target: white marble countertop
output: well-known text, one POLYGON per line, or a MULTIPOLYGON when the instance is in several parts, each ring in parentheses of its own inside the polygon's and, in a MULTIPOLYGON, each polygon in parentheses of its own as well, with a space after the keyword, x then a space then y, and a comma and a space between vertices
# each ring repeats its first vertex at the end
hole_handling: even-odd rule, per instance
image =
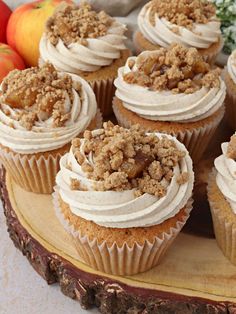
POLYGON ((63 295, 60 291, 59 285, 55 284, 49 286, 35 271, 31 266, 28 261, 19 250, 17 250, 8 235, 5 219, 3 212, 2 204, 0 202, 0 228, 1 232, 0 241, 0 314, 70 314, 82 314, 97 313, 99 312, 95 309, 87 311, 81 309, 79 302, 73 300, 63 295))

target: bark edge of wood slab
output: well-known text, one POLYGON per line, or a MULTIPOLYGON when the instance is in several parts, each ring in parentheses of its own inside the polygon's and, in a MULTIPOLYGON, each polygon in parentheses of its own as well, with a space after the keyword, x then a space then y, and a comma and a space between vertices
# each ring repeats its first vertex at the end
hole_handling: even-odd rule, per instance
POLYGON ((129 286, 117 280, 112 280, 104 275, 104 277, 86 272, 77 268, 72 264, 60 256, 50 252, 28 233, 26 229, 21 225, 10 203, 6 186, 5 177, 5 169, 0 169, 0 183, 1 197, 3 204, 9 235, 15 245, 27 258, 34 270, 46 280, 48 284, 59 283, 61 290, 66 296, 78 300, 82 307, 86 309, 96 306, 104 314, 113 313, 142 314, 171 313, 175 314, 196 313, 202 314, 207 313, 211 314, 232 313, 236 313, 236 304, 229 302, 218 302, 196 297, 191 297, 173 293, 129 286))

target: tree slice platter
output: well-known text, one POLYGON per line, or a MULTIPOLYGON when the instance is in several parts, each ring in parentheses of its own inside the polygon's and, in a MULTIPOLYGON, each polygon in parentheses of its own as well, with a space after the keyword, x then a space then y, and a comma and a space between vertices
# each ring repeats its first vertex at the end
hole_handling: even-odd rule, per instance
POLYGON ((81 262, 70 238, 61 226, 54 213, 51 196, 28 193, 15 184, 11 177, 2 170, 1 175, 1 192, 7 224, 10 236, 14 243, 23 253, 37 272, 50 284, 58 282, 64 294, 79 301, 83 308, 88 308, 96 305, 102 313, 201 313, 236 313, 236 268, 223 255, 219 249, 214 238, 204 237, 183 232, 179 235, 160 265, 147 272, 129 277, 116 277, 93 270, 81 262))

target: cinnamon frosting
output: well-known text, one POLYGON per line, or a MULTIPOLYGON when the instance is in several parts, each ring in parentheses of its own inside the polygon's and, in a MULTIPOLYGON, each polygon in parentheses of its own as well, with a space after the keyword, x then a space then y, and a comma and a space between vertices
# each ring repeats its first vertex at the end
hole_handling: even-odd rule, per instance
POLYGON ((200 23, 194 22, 191 29, 181 25, 174 24, 164 17, 159 17, 158 12, 154 13, 154 26, 150 21, 150 15, 152 11, 151 1, 144 6, 139 14, 138 19, 138 25, 141 32, 144 37, 152 43, 159 46, 163 47, 167 47, 174 42, 179 43, 187 47, 194 47, 198 49, 204 49, 208 48, 213 44, 219 41, 220 37, 221 37, 220 24, 219 20, 217 19, 215 15, 210 18, 208 22, 204 23, 200 23))
MULTIPOLYGON (((65 91, 65 99, 62 105, 64 109, 65 113, 68 117, 63 126, 57 126, 54 125, 53 117, 45 112, 38 113, 38 117, 33 126, 29 130, 19 121, 19 117, 21 114, 23 109, 14 107, 3 101, 1 104, 0 117, 0 143, 16 152, 27 154, 42 152, 53 150, 61 147, 68 143, 76 136, 85 130, 95 116, 97 111, 97 106, 95 96, 91 88, 86 81, 75 75, 70 75, 73 81, 81 83, 81 89, 79 94, 73 87, 71 91, 72 97, 65 91)), ((27 110, 28 112, 35 107, 35 103, 29 108, 27 110)), ((57 74, 60 77, 64 74, 57 74)), ((4 80, 1 86, 1 90, 4 83, 4 80)))
MULTIPOLYGON (((97 224, 107 227, 118 228, 145 227, 162 223, 165 220, 176 215, 186 204, 191 196, 193 187, 194 176, 192 168, 192 162, 186 149, 177 139, 168 135, 167 137, 175 142, 177 148, 186 153, 179 163, 174 167, 173 176, 167 188, 166 196, 160 197, 145 193, 137 197, 135 195, 135 188, 121 191, 101 191, 93 190, 96 182, 88 177, 77 160, 72 149, 60 159, 60 170, 56 178, 56 189, 63 201, 69 205, 72 213, 81 217, 87 220, 91 220, 97 224), (71 179, 77 180, 83 186, 83 190, 71 190, 71 179), (179 174, 188 172, 188 180, 181 185, 178 180, 179 174)), ((80 148, 80 153, 89 165, 93 166, 94 160, 93 154, 86 155, 85 152, 84 140, 82 138, 80 148)), ((101 130, 95 130, 91 134, 98 135, 101 130)), ((158 138, 163 137, 163 134, 155 133, 158 138)))
MULTIPOLYGON (((118 76, 114 83, 116 87, 116 97, 120 99, 124 107, 131 111, 148 120, 163 121, 174 121, 184 123, 198 121, 208 117, 215 113, 222 105, 225 99, 226 89, 224 82, 218 74, 219 84, 212 86, 203 85, 199 88, 188 93, 179 91, 172 90, 165 88, 160 90, 151 88, 148 86, 142 86, 138 84, 128 82, 123 78, 129 74, 136 73, 138 69, 139 58, 151 58, 160 53, 157 51, 155 52, 144 52, 137 57, 130 57, 127 61, 124 67, 121 67, 118 72, 118 76)), ((190 83, 188 79, 186 83, 190 83)), ((198 78, 199 74, 195 76, 198 78)))
POLYGON ((43 62, 50 61, 58 70, 71 73, 88 72, 93 72, 98 70, 102 67, 111 65, 114 60, 120 58, 121 54, 121 51, 126 49, 125 42, 126 38, 124 34, 126 30, 126 26, 111 18, 104 13, 103 12, 97 13, 87 4, 81 4, 79 7, 73 6, 66 7, 60 16, 62 24, 67 17, 69 26, 69 28, 65 30, 68 34, 67 37, 63 37, 61 33, 57 34, 56 38, 51 39, 52 34, 55 30, 56 27, 51 25, 57 21, 59 12, 57 12, 50 18, 50 32, 45 32, 42 37, 39 45, 40 57, 43 62), (96 23, 93 29, 88 27, 92 22, 96 23), (77 26, 73 26, 73 17, 76 17, 75 24, 77 26), (90 19, 86 22, 87 16, 88 14, 90 19), (105 15, 105 22, 103 22, 104 17, 105 15), (98 24, 98 16, 100 19, 98 24), (81 19, 84 23, 80 23, 81 19), (101 27, 102 31, 98 31, 101 27), (109 23, 106 22, 109 18, 109 23), (103 19, 99 17, 102 15, 103 19))
POLYGON ((216 180, 217 185, 220 190, 230 205, 232 209, 232 210, 236 215, 236 160, 228 155, 228 152, 229 142, 226 142, 221 144, 222 151, 222 155, 216 158, 214 163, 217 171, 216 180))

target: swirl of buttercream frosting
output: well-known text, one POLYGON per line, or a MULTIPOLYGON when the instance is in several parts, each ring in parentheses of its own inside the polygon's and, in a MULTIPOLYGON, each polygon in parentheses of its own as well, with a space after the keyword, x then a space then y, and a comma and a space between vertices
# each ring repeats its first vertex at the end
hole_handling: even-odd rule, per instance
POLYGON ((218 187, 230 205, 232 209, 232 210, 236 215, 236 161, 233 159, 228 157, 227 155, 227 151, 229 143, 227 142, 221 144, 222 151, 222 155, 221 155, 215 159, 214 164, 217 171, 216 178, 216 182, 218 187))
POLYGON ((236 51, 235 49, 229 57, 227 63, 227 69, 230 76, 234 83, 236 84, 236 51))
POLYGON ((148 2, 141 10, 138 16, 138 24, 140 31, 144 37, 152 43, 166 48, 174 42, 181 44, 186 47, 194 47, 198 49, 204 49, 208 48, 213 44, 219 41, 221 34, 220 27, 220 23, 218 19, 214 16, 205 24, 193 23, 193 27, 191 30, 186 28, 182 26, 177 25, 170 22, 166 19, 162 17, 160 18, 156 12, 155 17, 155 25, 153 26, 150 21, 150 13, 152 8, 148 2), (176 32, 176 28, 178 31, 176 32))
MULTIPOLYGON (((193 93, 188 94, 182 93, 173 93, 170 90, 156 91, 151 90, 147 87, 140 86, 136 84, 130 84, 124 81, 123 75, 126 74, 137 69, 136 63, 137 57, 129 57, 124 67, 121 67, 118 71, 118 76, 113 84, 116 86, 116 95, 122 102, 125 108, 133 112, 146 119, 157 121, 175 121, 184 123, 198 121, 208 117, 215 113, 222 105, 225 99, 226 89, 224 81, 219 76, 220 84, 219 88, 217 87, 209 88, 203 85, 200 89, 193 93), (131 69, 130 65, 134 62, 134 66, 131 69)), ((152 52, 142 52, 143 55, 152 52)))
POLYGON ((79 43, 72 43, 67 46, 59 37, 58 43, 54 46, 47 37, 46 33, 43 34, 39 44, 40 56, 43 62, 49 62, 53 64, 57 70, 71 73, 88 72, 93 72, 98 70, 102 67, 111 65, 115 59, 119 59, 121 55, 121 51, 127 49, 124 43, 126 39, 124 35, 126 30, 126 26, 114 20, 108 29, 106 35, 95 38, 85 38, 87 42, 86 46, 79 43))
POLYGON ((45 116, 42 114, 31 130, 26 130, 19 122, 17 117, 21 110, 22 109, 11 108, 8 104, 4 103, 1 104, 0 117, 0 143, 16 152, 21 153, 28 154, 49 151, 60 148, 68 143, 87 128, 91 121, 95 117, 97 110, 97 104, 93 91, 88 83, 77 75, 67 74, 72 77, 73 80, 81 83, 81 90, 80 95, 76 90, 72 88, 73 97, 73 101, 71 101, 69 96, 67 93, 64 105, 66 113, 70 113, 70 118, 66 121, 64 126, 60 127, 53 127, 53 120, 52 116, 45 116))
MULTIPOLYGON (((192 161, 184 145, 180 143, 177 139, 168 135, 164 135, 176 142, 177 149, 187 152, 185 156, 174 168, 174 174, 170 183, 167 189, 167 194, 163 197, 159 198, 150 194, 146 193, 136 198, 134 193, 135 189, 120 191, 94 191, 94 184, 98 182, 88 178, 77 161, 72 150, 61 158, 60 165, 60 170, 56 178, 57 185, 55 189, 65 203, 66 202, 70 207, 72 213, 83 218, 94 222, 99 225, 107 227, 121 228, 138 227, 145 227, 159 224, 167 219, 176 215, 187 203, 191 196, 193 187, 194 176, 192 168, 192 161), (70 190, 71 179, 77 179, 86 190, 70 190), (189 176, 188 181, 180 186, 177 179, 182 172, 187 172, 189 176)), ((89 164, 93 165, 93 157, 91 154, 87 157, 84 152, 83 145, 83 138, 81 141, 80 152, 89 164)), ((100 130, 95 130, 92 134, 99 134, 100 130)), ((163 134, 156 133, 157 136, 162 138, 163 134)))

